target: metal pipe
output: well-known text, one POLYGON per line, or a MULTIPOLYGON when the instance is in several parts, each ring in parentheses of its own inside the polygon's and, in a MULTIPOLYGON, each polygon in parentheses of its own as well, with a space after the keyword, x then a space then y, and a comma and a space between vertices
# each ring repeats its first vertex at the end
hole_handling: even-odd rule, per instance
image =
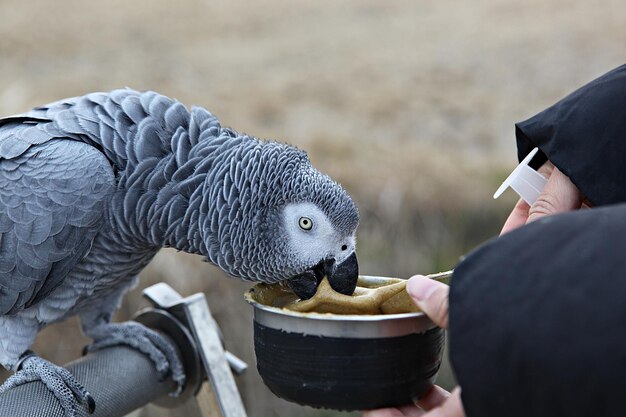
MULTIPOLYGON (((93 396, 96 402, 95 413, 90 415, 85 407, 78 405, 78 417, 121 417, 173 391, 176 387, 170 377, 161 382, 151 360, 144 354, 125 346, 116 346, 98 351, 65 365, 93 396)), ((41 417, 63 417, 64 413, 58 401, 41 381, 33 381, 10 390, 0 396, 0 416, 41 417)))

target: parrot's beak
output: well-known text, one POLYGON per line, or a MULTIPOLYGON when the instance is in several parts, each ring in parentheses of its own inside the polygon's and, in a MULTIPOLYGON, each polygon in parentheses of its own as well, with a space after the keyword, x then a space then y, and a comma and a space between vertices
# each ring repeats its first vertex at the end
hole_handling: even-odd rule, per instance
POLYGON ((358 263, 356 253, 354 252, 340 264, 333 264, 328 267, 326 271, 326 275, 332 288, 339 293, 347 295, 352 295, 356 288, 358 277, 358 263))
POLYGON ((302 299, 308 299, 314 296, 322 279, 326 276, 332 288, 338 292, 347 295, 352 295, 356 287, 358 276, 358 262, 354 252, 340 264, 336 264, 334 259, 324 260, 314 267, 288 280, 287 282, 290 288, 302 299))

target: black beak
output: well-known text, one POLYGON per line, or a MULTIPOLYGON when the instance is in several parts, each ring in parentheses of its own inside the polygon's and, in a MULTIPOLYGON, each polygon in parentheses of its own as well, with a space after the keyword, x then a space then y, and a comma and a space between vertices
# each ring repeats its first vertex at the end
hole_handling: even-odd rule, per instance
POLYGON ((323 277, 318 280, 317 276, 313 270, 308 270, 288 280, 287 283, 288 285, 295 294, 303 300, 311 298, 315 294, 320 281, 323 277))
POLYGON ((334 259, 323 261, 312 269, 306 271, 287 281, 290 288, 302 299, 310 299, 315 293, 319 284, 325 275, 327 276, 330 284, 333 289, 338 292, 347 295, 352 295, 356 287, 358 276, 358 261, 354 252, 340 264, 335 264, 334 259))
POLYGON ((356 287, 358 278, 358 263, 356 253, 354 252, 340 264, 331 266, 326 272, 331 287, 336 291, 342 294, 348 295, 352 295, 356 287))

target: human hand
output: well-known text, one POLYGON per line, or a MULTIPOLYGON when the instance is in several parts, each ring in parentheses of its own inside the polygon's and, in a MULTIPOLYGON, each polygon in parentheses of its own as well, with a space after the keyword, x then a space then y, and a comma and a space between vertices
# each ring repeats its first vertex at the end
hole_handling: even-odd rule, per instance
POLYGON ((540 218, 553 214, 588 207, 584 197, 578 189, 565 174, 564 174, 549 161, 546 161, 537 171, 549 180, 544 189, 535 202, 530 207, 525 201, 520 199, 513 209, 506 221, 500 233, 501 235, 540 218))
MULTIPOLYGON (((460 387, 456 388, 450 393, 435 385, 429 392, 414 405, 409 405, 397 408, 389 408, 363 412, 363 417, 465 417, 460 395, 460 387)), ((407 281, 407 291, 413 300, 431 319, 435 323, 444 329, 448 327, 448 302, 449 286, 420 275, 416 275, 407 281)))

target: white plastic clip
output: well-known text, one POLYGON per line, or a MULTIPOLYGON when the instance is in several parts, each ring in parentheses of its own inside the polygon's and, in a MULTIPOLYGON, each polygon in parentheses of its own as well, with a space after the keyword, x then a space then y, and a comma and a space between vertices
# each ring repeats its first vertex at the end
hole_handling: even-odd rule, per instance
POLYGON ((514 170, 506 179, 494 194, 493 198, 496 199, 510 186, 524 201, 530 205, 534 203, 547 183, 547 179, 528 165, 534 156, 538 152, 538 148, 534 148, 514 170))

